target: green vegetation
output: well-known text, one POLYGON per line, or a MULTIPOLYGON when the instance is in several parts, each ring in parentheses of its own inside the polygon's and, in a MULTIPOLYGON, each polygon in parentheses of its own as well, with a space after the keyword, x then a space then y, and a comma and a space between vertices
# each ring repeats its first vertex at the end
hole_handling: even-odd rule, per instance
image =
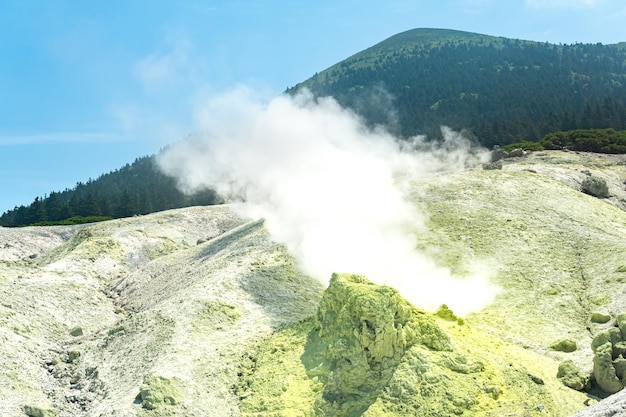
POLYGON ((33 225, 68 225, 94 222, 143 214, 170 209, 198 205, 211 205, 219 202, 214 192, 209 190, 189 196, 178 190, 174 179, 161 173, 155 165, 154 156, 145 156, 135 160, 133 164, 127 164, 120 169, 103 175, 95 180, 90 180, 85 183, 79 182, 74 188, 59 192, 52 192, 44 198, 37 197, 30 205, 17 207, 0 215, 0 226, 10 227, 33 225))
POLYGON ((66 225, 74 225, 79 224, 94 223, 113 219, 113 216, 74 216, 67 219, 56 221, 46 221, 38 222, 31 225, 34 226, 43 226, 66 225))
POLYGON ((518 142, 502 146, 501 149, 507 152, 510 152, 516 149, 522 149, 526 151, 540 151, 546 149, 538 142, 525 141, 521 142, 518 142))
POLYGON ((501 146, 501 149, 510 152, 515 149, 521 149, 529 151, 554 150, 569 150, 583 152, 590 152, 612 154, 622 154, 626 153, 626 130, 619 131, 612 128, 605 129, 580 129, 550 133, 545 136, 539 141, 527 141, 517 142, 501 146))
POLYGON ((572 130, 564 132, 557 132, 546 135, 540 142, 544 149, 556 150, 567 149, 575 151, 604 153, 613 154, 619 154, 626 153, 626 130, 618 131, 611 128, 606 129, 580 130, 572 130))
POLYGON ((329 68, 288 90, 291 95, 303 87, 309 88, 315 96, 334 96, 340 104, 353 108, 371 124, 385 124, 404 138, 426 133, 429 137, 438 137, 441 124, 468 131, 487 147, 525 141, 536 142, 550 132, 578 129, 626 129, 626 49, 617 45, 587 44, 559 45, 503 38, 456 31, 432 29, 416 29, 396 35, 329 68))

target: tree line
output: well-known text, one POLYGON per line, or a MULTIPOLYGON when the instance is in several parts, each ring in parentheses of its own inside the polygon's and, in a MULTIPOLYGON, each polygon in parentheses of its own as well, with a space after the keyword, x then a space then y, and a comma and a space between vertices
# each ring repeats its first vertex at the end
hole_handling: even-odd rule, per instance
POLYGON ((509 152, 516 148, 533 151, 548 150, 565 150, 612 154, 626 154, 626 130, 618 131, 609 127, 608 129, 578 129, 551 133, 547 135, 539 141, 525 141, 508 144, 501 148, 509 152))
POLYGON ((7 227, 52 224, 70 224, 126 217, 170 209, 198 205, 211 205, 221 202, 215 193, 210 190, 200 192, 193 195, 186 195, 177 189, 174 179, 161 173, 155 165, 154 156, 145 156, 136 159, 133 163, 103 175, 95 180, 90 179, 86 182, 78 182, 74 188, 58 192, 55 191, 44 197, 36 197, 31 204, 17 207, 0 215, 0 225, 7 227))

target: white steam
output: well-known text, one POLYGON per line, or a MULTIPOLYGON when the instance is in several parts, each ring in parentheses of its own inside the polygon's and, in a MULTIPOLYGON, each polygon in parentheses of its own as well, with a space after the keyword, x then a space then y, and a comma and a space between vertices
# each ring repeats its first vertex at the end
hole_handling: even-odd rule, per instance
POLYGON ((438 266, 426 255, 416 250, 415 233, 424 228, 423 221, 414 204, 407 202, 408 180, 442 170, 462 169, 480 157, 470 152, 469 142, 453 131, 444 128, 444 143, 437 146, 427 144, 417 137, 411 142, 398 140, 382 129, 369 130, 356 115, 340 106, 331 98, 316 100, 306 93, 293 97, 281 96, 266 103, 254 98, 250 90, 241 88, 212 99, 195 114, 200 133, 169 148, 159 155, 159 164, 164 172, 177 178, 180 188, 189 193, 206 188, 215 189, 226 201, 235 202, 240 215, 265 219, 265 226, 275 240, 285 245, 297 260, 302 271, 326 283, 333 272, 361 273, 376 283, 392 286, 416 306, 432 310, 445 303, 459 315, 474 311, 491 302, 496 290, 482 277, 454 278, 448 269, 438 266))

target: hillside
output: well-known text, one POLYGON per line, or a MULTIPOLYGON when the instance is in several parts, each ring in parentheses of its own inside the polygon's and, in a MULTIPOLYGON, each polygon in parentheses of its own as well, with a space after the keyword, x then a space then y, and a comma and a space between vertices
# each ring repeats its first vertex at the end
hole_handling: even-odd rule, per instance
POLYGON ((19 206, 0 215, 0 226, 11 227, 37 224, 74 223, 81 223, 109 218, 119 218, 176 208, 216 203, 220 201, 213 192, 209 190, 190 196, 186 195, 177 188, 175 180, 159 171, 154 162, 154 156, 139 157, 131 164, 127 164, 119 169, 102 175, 95 180, 90 179, 86 182, 78 182, 74 188, 61 191, 51 191, 49 195, 36 198, 31 204, 19 206))
POLYGON ((597 128, 626 129, 626 52, 621 45, 586 44, 558 45, 439 29, 414 29, 391 37, 336 64, 288 90, 290 94, 306 86, 317 96, 333 96, 343 105, 354 109, 372 124, 387 124, 404 137, 426 134, 430 137, 438 137, 440 125, 469 130, 486 147, 527 140, 537 141, 549 133, 561 130, 597 128))
POLYGON ((569 359, 585 378, 593 368, 592 338, 611 327, 617 314, 626 310, 625 289, 626 221, 624 185, 626 162, 625 156, 546 151, 504 160, 502 170, 485 170, 481 166, 413 181, 411 199, 425 213, 427 230, 416 230, 418 248, 460 276, 479 269, 502 289, 491 306, 460 319, 444 309, 437 314, 416 309, 390 288, 371 284, 366 278, 347 274, 334 276, 328 288, 302 274, 286 249, 271 240, 261 222, 239 218, 230 206, 193 207, 93 224, 0 230, 0 337, 2 416, 306 416, 339 415, 356 416, 471 415, 492 416, 569 416, 600 399, 565 386, 557 377, 559 365, 569 359), (582 182, 589 176, 605 179, 610 197, 602 199, 580 192, 582 182))

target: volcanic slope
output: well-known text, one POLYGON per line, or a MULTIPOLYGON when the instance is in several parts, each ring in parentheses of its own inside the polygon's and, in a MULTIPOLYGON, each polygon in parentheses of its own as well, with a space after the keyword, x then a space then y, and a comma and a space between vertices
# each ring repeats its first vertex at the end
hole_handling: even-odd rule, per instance
POLYGON ((480 272, 501 288, 492 305, 461 319, 443 308, 437 315, 414 308, 392 289, 371 284, 365 277, 347 274, 334 275, 328 289, 301 273, 284 247, 272 241, 261 222, 240 219, 229 206, 195 207, 83 226, 10 229, 0 228, 0 371, 1 416, 86 416, 408 416, 412 415, 569 416, 597 398, 567 387, 557 378, 558 365, 569 358, 585 377, 593 367, 592 337, 611 326, 616 315, 626 309, 626 215, 624 211, 626 168, 625 158, 553 151, 506 159, 501 170, 475 169, 414 180, 411 198, 428 219, 429 232, 419 231, 418 247, 459 276, 480 272), (579 191, 584 180, 591 176, 606 180, 610 197, 600 199, 579 191))

